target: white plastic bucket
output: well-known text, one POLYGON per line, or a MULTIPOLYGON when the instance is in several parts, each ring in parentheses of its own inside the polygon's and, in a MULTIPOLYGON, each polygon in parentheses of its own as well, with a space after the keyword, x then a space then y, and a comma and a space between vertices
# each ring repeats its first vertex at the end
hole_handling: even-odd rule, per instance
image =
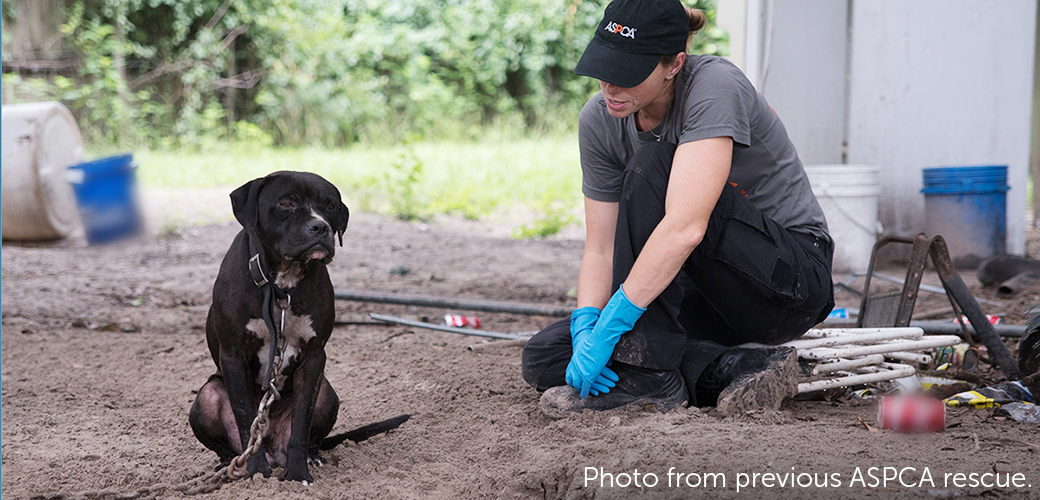
POLYGON ((834 272, 863 272, 868 268, 872 248, 881 231, 878 219, 878 200, 880 192, 878 167, 863 165, 813 165, 805 167, 812 189, 825 215, 830 233, 835 243, 833 266, 834 272))
POLYGON ((2 207, 2 236, 4 240, 36 240, 62 238, 68 235, 81 224, 74 191, 66 178, 66 167, 83 162, 84 150, 79 129, 71 113, 60 102, 2 105, 2 207))

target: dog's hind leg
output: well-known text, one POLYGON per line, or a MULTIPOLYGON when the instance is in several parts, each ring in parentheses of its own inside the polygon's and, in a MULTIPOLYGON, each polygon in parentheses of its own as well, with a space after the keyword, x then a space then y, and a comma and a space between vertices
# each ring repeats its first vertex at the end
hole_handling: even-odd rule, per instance
POLYGON ((338 395, 323 375, 312 416, 308 452, 308 463, 320 466, 326 462, 319 456, 319 445, 331 432, 337 420, 339 404, 338 395))
POLYGON ((242 449, 237 426, 229 401, 222 377, 218 374, 214 374, 200 389, 189 413, 189 423, 197 439, 205 446, 218 454, 222 465, 226 465, 235 457, 241 453, 242 449))

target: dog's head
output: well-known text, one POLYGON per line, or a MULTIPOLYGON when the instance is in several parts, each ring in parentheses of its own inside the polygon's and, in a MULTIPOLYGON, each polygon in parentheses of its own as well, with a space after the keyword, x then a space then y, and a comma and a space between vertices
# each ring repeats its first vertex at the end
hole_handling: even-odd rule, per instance
POLYGON ((348 223, 349 211, 341 199, 338 189, 322 177, 312 173, 281 171, 249 182, 233 191, 230 196, 235 217, 247 230, 253 230, 270 255, 284 262, 297 262, 305 264, 315 260, 328 264, 333 258, 335 251, 334 235, 338 235, 340 244, 348 223))

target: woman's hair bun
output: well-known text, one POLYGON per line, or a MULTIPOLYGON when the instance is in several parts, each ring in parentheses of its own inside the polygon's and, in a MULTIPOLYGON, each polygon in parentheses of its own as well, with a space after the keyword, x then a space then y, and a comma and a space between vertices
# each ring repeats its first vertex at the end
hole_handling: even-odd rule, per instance
POLYGON ((684 7, 689 17, 690 29, 690 34, 692 35, 704 27, 707 23, 707 18, 703 11, 699 9, 695 9, 688 7, 684 7))

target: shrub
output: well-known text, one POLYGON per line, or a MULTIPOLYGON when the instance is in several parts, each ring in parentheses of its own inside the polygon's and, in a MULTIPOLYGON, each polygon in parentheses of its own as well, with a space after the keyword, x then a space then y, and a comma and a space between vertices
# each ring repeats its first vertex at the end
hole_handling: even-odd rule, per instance
MULTIPOLYGON (((5 92, 9 100, 58 99, 72 108, 89 140, 114 144, 145 144, 155 147, 189 146, 209 149, 243 136, 240 122, 252 123, 277 145, 343 146, 360 141, 395 145, 406 139, 475 139, 494 134, 552 133, 573 129, 578 109, 597 88, 595 80, 574 75, 572 70, 602 15, 607 0, 234 0, 67 0, 62 31, 65 47, 77 56, 76 75, 42 77, 27 72, 4 74, 5 92)), ((693 43, 696 52, 726 53, 725 33, 710 25, 693 43)), ((18 18, 12 0, 4 0, 5 27, 18 18)), ((705 9, 713 22, 713 0, 686 2, 705 9)))

